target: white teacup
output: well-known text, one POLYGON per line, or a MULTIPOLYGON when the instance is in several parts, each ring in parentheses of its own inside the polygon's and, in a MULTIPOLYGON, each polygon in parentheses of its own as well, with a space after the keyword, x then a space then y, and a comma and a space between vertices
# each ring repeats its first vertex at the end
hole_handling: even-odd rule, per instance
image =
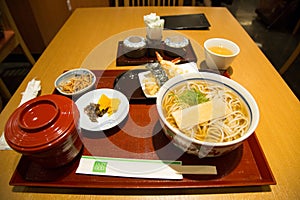
POLYGON ((226 70, 231 64, 235 57, 239 54, 240 50, 239 46, 237 45, 233 42, 232 41, 220 38, 213 38, 206 40, 204 43, 205 55, 205 59, 206 63, 209 68, 224 70, 226 70))

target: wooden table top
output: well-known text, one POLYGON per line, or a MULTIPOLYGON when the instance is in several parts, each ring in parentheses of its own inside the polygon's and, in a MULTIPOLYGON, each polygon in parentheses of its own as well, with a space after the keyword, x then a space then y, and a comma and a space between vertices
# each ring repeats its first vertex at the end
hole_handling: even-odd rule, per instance
MULTIPOLYGON (((260 110, 261 118, 256 133, 277 182, 277 185, 255 187, 202 189, 191 191, 195 195, 188 195, 175 193, 170 195, 162 190, 158 193, 162 195, 146 196, 141 194, 131 195, 113 195, 117 191, 108 190, 102 195, 96 192, 92 194, 83 190, 68 189, 13 187, 8 184, 21 155, 13 151, 0 151, 0 170, 1 174, 0 183, 0 194, 3 199, 65 199, 142 199, 197 199, 201 198, 220 199, 253 199, 257 198, 270 199, 298 199, 300 184, 300 153, 299 149, 300 143, 300 110, 299 101, 272 65, 250 37, 226 8, 188 7, 162 7, 158 8, 148 7, 140 8, 129 7, 125 8, 80 8, 74 12, 46 49, 0 115, 0 131, 2 132, 8 118, 18 105, 21 99, 21 92, 25 90, 27 84, 32 78, 41 79, 42 89, 41 95, 53 93, 55 79, 65 70, 80 67, 86 67, 92 69, 127 69, 131 67, 116 67, 114 58, 116 54, 115 46, 111 47, 110 42, 115 40, 114 36, 121 37, 129 30, 144 28, 143 16, 155 11, 160 16, 166 15, 204 13, 211 24, 210 30, 187 30, 181 32, 197 43, 200 49, 206 39, 214 37, 226 38, 233 41, 239 45, 241 52, 232 64, 233 72, 232 79, 238 82, 251 92, 256 100, 260 110), (103 45, 101 53, 95 57, 91 51, 101 43, 103 45), (93 58, 102 63, 95 66, 87 66, 93 58)), ((203 61, 203 56, 199 51, 199 62, 203 61)))

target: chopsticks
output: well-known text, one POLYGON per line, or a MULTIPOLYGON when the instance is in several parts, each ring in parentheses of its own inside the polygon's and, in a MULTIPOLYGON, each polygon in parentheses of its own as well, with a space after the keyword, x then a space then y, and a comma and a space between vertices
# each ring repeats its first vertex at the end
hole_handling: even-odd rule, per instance
POLYGON ((216 166, 204 165, 182 165, 182 161, 166 160, 137 159, 125 158, 106 157, 88 156, 83 155, 80 160, 76 173, 81 174, 97 175, 112 176, 124 177, 139 178, 162 179, 178 180, 183 179, 183 174, 190 174, 213 175, 217 174, 216 166))
POLYGON ((169 166, 180 174, 193 174, 210 175, 217 175, 217 171, 216 166, 204 165, 169 165, 169 166))

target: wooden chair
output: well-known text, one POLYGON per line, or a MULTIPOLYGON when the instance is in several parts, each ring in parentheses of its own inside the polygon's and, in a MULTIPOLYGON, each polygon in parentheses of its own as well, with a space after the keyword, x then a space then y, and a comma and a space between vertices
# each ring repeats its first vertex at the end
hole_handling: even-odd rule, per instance
POLYGON ((300 52, 300 41, 297 46, 290 56, 287 60, 279 70, 279 72, 281 75, 285 73, 297 58, 299 56, 300 52))
MULTIPOLYGON (((300 41, 297 46, 289 57, 283 65, 279 70, 279 73, 282 75, 286 72, 293 63, 296 60, 300 53, 300 41)), ((292 34, 295 35, 298 31, 300 27, 300 19, 298 19, 298 21, 294 29, 292 34)))
MULTIPOLYGON (((0 0, 0 9, 2 16, 4 25, 6 26, 4 32, 4 38, 0 38, 0 62, 1 62, 19 45, 20 45, 24 53, 31 64, 33 65, 35 64, 35 60, 29 50, 18 30, 18 29, 10 12, 5 1, 6 0, 0 0)), ((8 99, 12 96, 1 78, 0 79, 0 92, 4 97, 4 98, 8 99)))
MULTIPOLYGON (((151 6, 183 6, 184 4, 184 0, 115 0, 115 6, 151 6)), ((195 6, 196 2, 196 0, 192 0, 191 2, 192 6, 195 6)))

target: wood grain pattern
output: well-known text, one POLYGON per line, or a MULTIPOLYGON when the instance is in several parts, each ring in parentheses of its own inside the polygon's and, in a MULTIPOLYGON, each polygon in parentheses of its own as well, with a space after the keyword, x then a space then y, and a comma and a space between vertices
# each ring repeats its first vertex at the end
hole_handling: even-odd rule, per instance
MULTIPOLYGON (((160 195, 151 195, 152 193, 142 192, 137 195, 129 195, 133 193, 128 190, 128 195, 118 195, 117 191, 106 190, 102 191, 73 190, 18 187, 12 187, 7 184, 21 156, 13 151, 0 151, 0 164, 1 177, 0 181, 1 195, 3 199, 61 199, 104 199, 108 198, 115 199, 199 199, 203 198, 216 199, 299 199, 300 176, 299 172, 300 154, 299 148, 300 144, 300 110, 299 101, 269 61, 226 8, 178 7, 162 7, 158 8, 148 7, 139 8, 131 7, 119 8, 87 8, 77 9, 54 38, 18 89, 0 115, 0 130, 3 131, 6 121, 10 115, 19 104, 21 97, 20 93, 25 90, 27 84, 33 77, 42 80, 42 95, 52 93, 54 88, 54 79, 65 70, 80 67, 92 50, 99 44, 119 33, 133 29, 144 27, 142 16, 154 12, 160 15, 205 13, 211 25, 210 30, 198 31, 183 31, 189 38, 195 40, 201 47, 206 39, 214 37, 226 38, 235 42, 240 46, 241 52, 232 64, 233 72, 232 78, 250 91, 256 100, 260 109, 261 119, 256 134, 277 181, 277 185, 268 187, 222 188, 179 191, 172 196, 168 190, 157 191, 160 195), (192 193, 198 195, 189 195, 185 193, 192 193), (151 196, 145 196, 141 194, 148 194, 151 196)), ((103 54, 98 55, 104 62, 96 67, 86 66, 92 69, 127 69, 132 67, 116 67, 114 59, 116 54, 115 44, 111 43, 103 50, 103 54)), ((198 56, 203 59, 203 54, 198 56)))

